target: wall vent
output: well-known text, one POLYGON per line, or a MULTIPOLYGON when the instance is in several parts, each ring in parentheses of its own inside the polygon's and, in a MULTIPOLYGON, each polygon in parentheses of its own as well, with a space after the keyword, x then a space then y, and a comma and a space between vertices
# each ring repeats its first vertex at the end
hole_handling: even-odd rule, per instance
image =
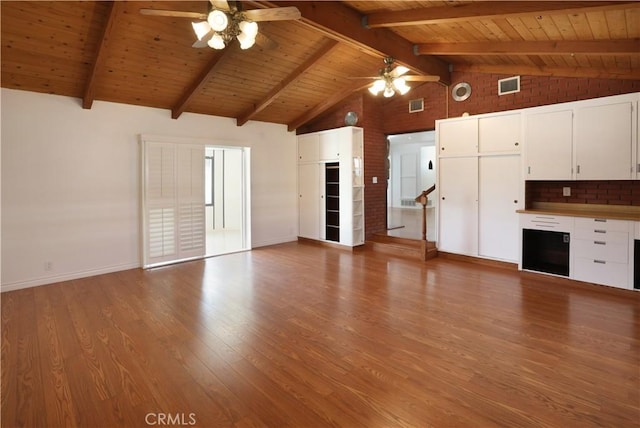
POLYGON ((409 113, 413 113, 423 111, 424 109, 424 98, 419 99, 409 100, 409 113))
POLYGON ((414 199, 401 199, 401 206, 412 207, 414 207, 416 203, 414 199))
POLYGON ((507 78, 498 80, 498 95, 503 95, 507 94, 520 92, 520 76, 515 76, 507 78))

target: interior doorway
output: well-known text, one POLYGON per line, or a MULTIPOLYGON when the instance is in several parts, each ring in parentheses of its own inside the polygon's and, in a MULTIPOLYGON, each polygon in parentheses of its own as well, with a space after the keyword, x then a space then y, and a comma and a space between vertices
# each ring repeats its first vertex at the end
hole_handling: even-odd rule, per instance
MULTIPOLYGON (((415 198, 424 190, 435 184, 436 176, 435 131, 426 131, 422 132, 392 135, 387 136, 389 144, 389 176, 387 190, 387 235, 415 239, 420 239, 422 234, 422 205, 415 203, 415 198)), ((427 240, 435 241, 435 218, 437 198, 437 190, 429 195, 427 207, 427 240)))
POLYGON ((249 148, 208 146, 205 150, 205 216, 206 246, 205 257, 241 251, 250 250, 250 220, 248 175, 249 167, 249 148))

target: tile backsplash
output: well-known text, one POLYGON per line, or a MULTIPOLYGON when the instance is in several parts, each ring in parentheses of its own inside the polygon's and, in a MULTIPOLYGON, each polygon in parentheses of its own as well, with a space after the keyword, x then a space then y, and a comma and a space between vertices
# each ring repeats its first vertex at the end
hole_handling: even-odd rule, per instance
POLYGON ((535 202, 550 202, 563 203, 586 204, 619 205, 640 206, 640 180, 590 180, 588 181, 527 181, 525 188, 527 209, 535 202), (566 187, 570 188, 570 196, 563 196, 563 190, 566 187))

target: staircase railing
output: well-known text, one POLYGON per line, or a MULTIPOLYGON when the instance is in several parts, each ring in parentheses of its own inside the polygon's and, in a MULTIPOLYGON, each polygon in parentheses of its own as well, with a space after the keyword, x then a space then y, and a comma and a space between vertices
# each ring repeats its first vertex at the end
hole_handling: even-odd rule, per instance
POLYGON ((435 190, 435 184, 427 189, 422 191, 415 199, 415 202, 422 205, 422 235, 421 239, 426 242, 427 238, 426 239, 427 232, 427 223, 426 208, 428 200, 428 195, 435 190))

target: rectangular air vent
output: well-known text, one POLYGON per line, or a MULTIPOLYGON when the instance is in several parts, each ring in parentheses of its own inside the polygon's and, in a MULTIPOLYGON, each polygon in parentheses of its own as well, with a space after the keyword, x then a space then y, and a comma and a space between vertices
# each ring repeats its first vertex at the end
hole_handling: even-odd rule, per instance
POLYGON ((401 199, 401 206, 412 207, 416 206, 414 205, 416 204, 414 199, 401 199))
POLYGON ((409 100, 409 113, 419 112, 424 110, 424 99, 423 98, 419 99, 409 100))
POLYGON ((516 76, 498 80, 498 95, 503 95, 512 93, 516 93, 520 91, 520 76, 516 76))

